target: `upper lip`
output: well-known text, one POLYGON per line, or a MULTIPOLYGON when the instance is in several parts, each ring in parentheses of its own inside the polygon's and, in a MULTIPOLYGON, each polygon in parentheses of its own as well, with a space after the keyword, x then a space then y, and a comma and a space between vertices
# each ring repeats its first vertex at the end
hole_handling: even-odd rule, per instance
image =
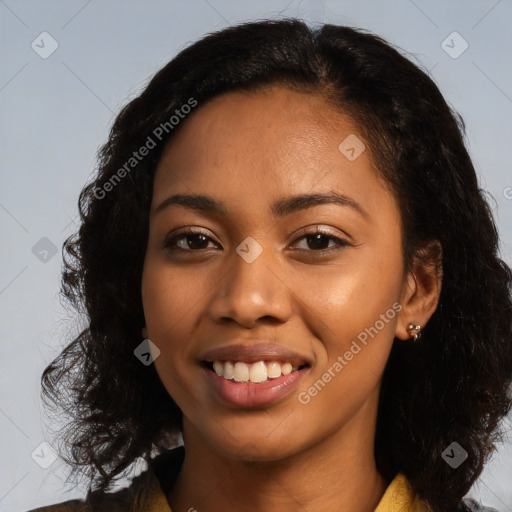
POLYGON ((261 361, 281 361, 288 362, 295 366, 299 367, 305 364, 311 364, 309 359, 284 346, 259 339, 245 339, 243 340, 236 340, 224 346, 215 348, 202 353, 199 357, 200 360, 209 362, 218 361, 230 361, 250 363, 261 361))

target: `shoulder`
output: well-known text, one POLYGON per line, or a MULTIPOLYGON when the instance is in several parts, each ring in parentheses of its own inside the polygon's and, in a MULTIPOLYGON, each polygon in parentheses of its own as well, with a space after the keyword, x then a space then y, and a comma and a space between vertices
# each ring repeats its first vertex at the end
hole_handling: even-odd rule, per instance
POLYGON ((105 492, 101 493, 97 491, 90 493, 83 500, 75 499, 30 510, 29 512, 135 512, 141 510, 148 512, 155 510, 162 511, 171 511, 168 507, 163 489, 172 484, 178 473, 184 458, 184 450, 182 446, 161 454, 150 461, 146 470, 132 480, 129 486, 113 493, 105 492))
MULTIPOLYGON (((424 502, 423 502, 415 492, 406 476, 402 473, 398 473, 388 486, 379 504, 374 512, 393 512, 397 511, 422 512, 428 512, 432 509, 424 502)), ((484 506, 472 499, 466 498, 460 504, 457 508, 457 512, 501 512, 496 509, 484 506)))
POLYGON ((464 499, 464 504, 469 512, 499 512, 496 508, 486 507, 472 499, 464 499))
POLYGON ((27 512, 111 512, 126 512, 131 510, 131 506, 137 493, 136 488, 138 487, 137 476, 132 482, 129 487, 113 493, 104 493, 94 492, 90 494, 84 499, 75 499, 34 509, 27 512))
POLYGON ((83 512, 87 511, 88 512, 92 509, 81 500, 71 500, 68 501, 52 505, 41 507, 36 509, 32 509, 27 512, 79 512, 77 511, 83 512))

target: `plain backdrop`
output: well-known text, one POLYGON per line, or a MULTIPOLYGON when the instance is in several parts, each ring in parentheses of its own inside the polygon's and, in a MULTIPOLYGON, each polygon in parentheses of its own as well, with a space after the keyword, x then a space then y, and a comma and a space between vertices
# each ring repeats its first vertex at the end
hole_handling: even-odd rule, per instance
MULTIPOLYGON (((85 495, 85 488, 66 483, 66 465, 53 458, 48 428, 40 401, 40 377, 43 369, 80 328, 78 320, 58 302, 62 243, 77 227, 77 197, 94 170, 96 150, 105 141, 115 114, 130 99, 136 96, 154 73, 184 47, 205 34, 239 22, 281 16, 301 17, 311 24, 326 22, 365 28, 379 34, 402 49, 415 62, 429 71, 449 103, 462 115, 467 125, 467 142, 483 187, 488 190, 503 242, 502 256, 511 265, 512 219, 511 125, 512 111, 512 2, 508 0, 382 0, 308 1, 290 0, 260 0, 256 2, 227 0, 111 1, 89 0, 52 1, 46 0, 0 0, 0 51, 1 163, 0 218, 2 261, 0 272, 1 393, 0 400, 0 511, 20 511, 85 495)), ((507 422, 508 442, 500 445, 497 452, 470 494, 503 512, 512 511, 512 451, 510 418, 507 422)))

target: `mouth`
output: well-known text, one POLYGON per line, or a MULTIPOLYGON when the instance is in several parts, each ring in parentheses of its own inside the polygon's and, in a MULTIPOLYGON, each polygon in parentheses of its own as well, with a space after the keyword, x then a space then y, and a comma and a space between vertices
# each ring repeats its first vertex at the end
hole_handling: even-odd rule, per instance
POLYGON ((309 367, 308 363, 298 364, 292 364, 292 362, 280 360, 262 360, 253 362, 235 361, 227 361, 215 360, 213 361, 202 361, 203 366, 225 380, 240 383, 260 384, 272 381, 309 367))
POLYGON ((198 362, 202 368, 214 397, 229 407, 248 409, 269 407, 281 401, 295 390, 312 366, 314 360, 308 358, 283 345, 277 344, 272 340, 252 339, 227 340, 226 345, 212 349, 199 355, 198 362))

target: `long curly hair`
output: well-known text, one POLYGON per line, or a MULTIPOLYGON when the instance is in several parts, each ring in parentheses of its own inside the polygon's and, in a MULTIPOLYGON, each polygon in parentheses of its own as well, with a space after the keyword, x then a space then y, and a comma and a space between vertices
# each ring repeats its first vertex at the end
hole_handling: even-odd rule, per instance
MULTIPOLYGON (((404 260, 408 269, 426 241, 438 240, 442 247, 443 286, 438 306, 417 344, 395 339, 383 379, 374 452, 380 473, 390 481, 399 471, 405 474, 415 491, 435 512, 466 509, 462 499, 480 474, 500 435, 500 420, 511 410, 512 332, 511 271, 499 257, 497 230, 484 192, 479 187, 475 171, 464 142, 464 121, 449 105, 429 75, 386 41, 365 30, 327 24, 312 29, 296 18, 245 23, 210 34, 184 49, 151 79, 141 94, 124 106, 113 124, 107 143, 99 149, 97 174, 81 191, 79 202, 81 226, 63 245, 62 296, 86 318, 86 326, 43 371, 42 392, 46 406, 66 413, 69 419, 61 437, 68 452, 61 457, 72 467, 71 475, 78 471, 89 476, 89 489, 105 491, 139 458, 149 461, 155 453, 165 452, 180 435, 183 415, 162 384, 153 365, 143 366, 133 352, 142 341, 141 328, 145 324, 141 296, 141 278, 147 239, 154 173, 164 147, 181 125, 168 121, 196 101, 195 110, 222 93, 239 90, 249 91, 275 84, 321 96, 354 119, 370 149, 374 165, 395 194, 403 221, 404 260), (442 453, 454 440, 469 454, 466 461, 455 470, 443 460, 442 453), (137 151, 142 147, 151 147, 142 158, 137 151)), ((187 122, 182 114, 178 123, 187 122)))

